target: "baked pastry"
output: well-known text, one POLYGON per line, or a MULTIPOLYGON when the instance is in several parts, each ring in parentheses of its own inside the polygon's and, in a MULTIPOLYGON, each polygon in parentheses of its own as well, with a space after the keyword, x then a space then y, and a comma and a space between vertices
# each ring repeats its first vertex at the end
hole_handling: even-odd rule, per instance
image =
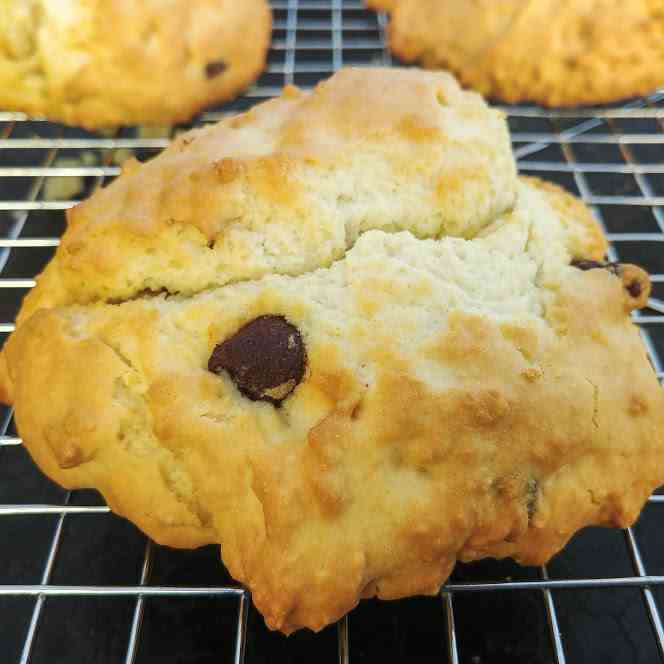
POLYGON ((187 548, 218 541, 229 572, 249 587, 269 626, 287 633, 304 626, 317 630, 350 610, 362 596, 390 598, 437 591, 457 560, 510 555, 525 563, 543 563, 584 525, 630 525, 653 488, 664 482, 664 398, 629 312, 648 300, 649 278, 639 267, 602 263, 607 243, 584 204, 551 184, 517 177, 504 116, 444 73, 391 69, 344 69, 309 94, 292 89, 242 115, 181 136, 162 155, 143 165, 133 163, 120 178, 71 211, 62 244, 25 302, 4 352, 3 398, 14 405, 17 425, 29 452, 47 475, 68 488, 97 487, 114 511, 131 519, 158 542, 187 548))
POLYGON ((232 98, 254 80, 263 69, 271 35, 271 13, 266 0, 199 0, 192 2, 185 0, 74 0, 65 4, 43 0, 0 0, 0 107, 94 129, 130 124, 172 124, 188 120, 205 106, 232 98))
POLYGON ((531 101, 548 106, 572 106, 605 103, 649 93, 664 84, 664 3, 660 0, 447 0, 393 0, 387 3, 374 0, 368 5, 393 11, 388 34, 390 48, 403 61, 420 63, 428 68, 445 68, 455 73, 463 84, 493 98, 512 103, 531 101))

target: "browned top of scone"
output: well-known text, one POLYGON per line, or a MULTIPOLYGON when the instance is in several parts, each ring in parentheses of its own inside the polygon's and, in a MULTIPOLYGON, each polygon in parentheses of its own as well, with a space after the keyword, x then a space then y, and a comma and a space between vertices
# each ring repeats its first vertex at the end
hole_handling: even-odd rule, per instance
POLYGON ((148 290, 190 294, 209 288, 274 273, 295 275, 330 264, 341 257, 360 232, 373 228, 405 229, 421 237, 441 235, 471 236, 515 203, 516 171, 504 117, 473 93, 464 92, 449 74, 390 69, 348 69, 340 72, 308 94, 288 87, 282 96, 215 125, 183 134, 159 157, 141 166, 131 161, 117 180, 68 213, 68 227, 56 256, 24 304, 19 323, 40 307, 74 302, 119 301, 148 290))

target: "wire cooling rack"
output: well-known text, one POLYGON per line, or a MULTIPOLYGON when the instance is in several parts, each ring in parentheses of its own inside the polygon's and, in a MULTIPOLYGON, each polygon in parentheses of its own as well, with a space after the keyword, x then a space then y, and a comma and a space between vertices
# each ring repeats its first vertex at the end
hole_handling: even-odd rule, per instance
MULTIPOLYGON (((664 632, 659 610, 664 599, 664 495, 653 494, 635 528, 624 530, 587 529, 545 568, 521 568, 508 561, 459 565, 439 596, 391 602, 365 601, 347 618, 319 634, 299 633, 288 639, 267 631, 247 595, 220 566, 215 546, 187 553, 153 545, 130 524, 112 515, 94 491, 64 491, 47 480, 34 468, 13 427, 11 411, 4 409, 0 424, 0 663, 94 664, 158 662, 367 662, 393 656, 402 661, 480 664, 651 663, 664 661, 664 632)), ((664 374, 664 97, 664 91, 623 105, 562 113, 526 106, 506 108, 521 171, 553 180, 582 197, 593 208, 611 240, 611 259, 640 263, 651 272, 655 288, 648 308, 635 315, 660 381, 664 374)), ((121 162, 132 153, 144 160, 159 152, 176 130, 146 132, 134 127, 106 137, 27 118, 17 113, 0 113, 0 335, 7 336, 20 301, 56 247, 63 228, 63 211, 118 175, 121 162)), ((365 11, 358 0, 274 0, 275 30, 267 71, 247 94, 222 109, 202 114, 197 123, 211 122, 278 93, 286 82, 309 87, 344 64, 392 64, 383 42, 386 17, 365 11)))

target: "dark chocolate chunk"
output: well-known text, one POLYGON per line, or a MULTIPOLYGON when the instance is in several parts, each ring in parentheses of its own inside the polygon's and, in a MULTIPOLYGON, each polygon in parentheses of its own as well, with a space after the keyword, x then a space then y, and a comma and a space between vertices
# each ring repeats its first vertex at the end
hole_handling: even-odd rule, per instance
POLYGON ((214 78, 224 73, 227 68, 227 64, 222 60, 212 62, 208 63, 205 68, 205 73, 207 78, 210 79, 214 78))
POLYGON ((642 289, 642 285, 640 281, 636 280, 629 283, 626 287, 626 289, 630 295, 632 297, 636 299, 641 295, 642 289))
POLYGON ((599 268, 603 268, 605 264, 601 262, 593 260, 579 259, 574 259, 571 264, 572 266, 584 271, 599 268))
POLYGON ((233 336, 216 346, 208 362, 208 369, 216 374, 226 371, 242 394, 253 400, 263 400, 278 406, 293 391, 303 378, 306 362, 306 353, 303 341, 299 330, 280 315, 263 315, 241 327, 233 336))
POLYGON ((593 260, 581 259, 574 259, 571 264, 572 266, 584 271, 595 269, 606 269, 615 275, 619 275, 620 269, 620 263, 616 262, 602 262, 593 260))

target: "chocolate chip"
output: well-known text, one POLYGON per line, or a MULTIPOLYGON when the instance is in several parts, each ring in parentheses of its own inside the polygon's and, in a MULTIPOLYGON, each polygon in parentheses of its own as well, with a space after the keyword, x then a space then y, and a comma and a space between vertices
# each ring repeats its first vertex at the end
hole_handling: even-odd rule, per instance
POLYGON ((212 62, 208 63, 205 68, 205 73, 207 78, 210 79, 214 78, 224 73, 227 68, 227 64, 222 60, 212 62))
POLYGON ((626 286, 626 289, 630 295, 632 297, 636 299, 641 295, 642 291, 642 285, 640 281, 635 280, 630 283, 626 286))
POLYGON ((572 266, 584 271, 592 269, 604 267, 604 263, 592 260, 576 259, 571 262, 572 266))
POLYGON ((576 268, 585 271, 593 269, 606 269, 616 276, 619 275, 620 269, 620 263, 616 262, 603 262, 585 259, 576 259, 572 261, 571 265, 576 268))
POLYGON ((276 315, 263 315, 241 327, 233 336, 216 346, 208 362, 208 369, 217 374, 226 371, 242 394, 253 400, 261 400, 277 405, 289 396, 303 378, 306 362, 306 352, 300 331, 282 316, 276 315))

